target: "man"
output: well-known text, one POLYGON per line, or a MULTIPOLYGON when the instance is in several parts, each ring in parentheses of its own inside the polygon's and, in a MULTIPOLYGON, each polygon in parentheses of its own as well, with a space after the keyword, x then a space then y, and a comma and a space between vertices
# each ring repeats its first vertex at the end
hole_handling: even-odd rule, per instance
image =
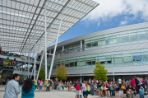
POLYGON ((18 98, 19 92, 20 94, 20 89, 18 81, 20 80, 20 76, 18 74, 14 74, 12 78, 12 80, 10 80, 7 84, 5 89, 5 93, 3 98, 18 98))

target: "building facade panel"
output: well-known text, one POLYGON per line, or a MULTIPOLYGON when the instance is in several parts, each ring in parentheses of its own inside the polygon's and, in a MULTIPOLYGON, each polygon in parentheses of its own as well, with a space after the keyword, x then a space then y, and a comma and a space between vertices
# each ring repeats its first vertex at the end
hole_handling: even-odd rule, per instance
MULTIPOLYGON (((71 40, 59 43, 56 55, 54 70, 58 65, 64 64, 68 68, 69 72, 69 76, 78 76, 93 75, 93 71, 95 67, 95 62, 99 62, 105 66, 108 71, 108 75, 136 75, 148 74, 148 70, 147 72, 148 66, 148 23, 142 23, 140 24, 132 25, 115 28, 112 29, 99 32, 92 33, 92 34, 81 37, 76 38, 71 40)), ((53 50, 53 46, 48 48, 50 49, 48 50, 53 50)))

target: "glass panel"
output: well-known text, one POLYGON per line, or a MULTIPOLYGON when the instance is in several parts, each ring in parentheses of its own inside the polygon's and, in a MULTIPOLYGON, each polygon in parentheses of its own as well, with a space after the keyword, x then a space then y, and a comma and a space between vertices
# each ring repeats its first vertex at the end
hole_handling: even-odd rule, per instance
POLYGON ((92 42, 92 47, 98 46, 98 41, 94 41, 96 42, 92 42))
POLYGON ((124 61, 124 63, 128 63, 133 61, 132 57, 130 56, 126 56, 128 57, 123 57, 124 61))
POLYGON ((137 41, 138 38, 136 33, 131 35, 130 36, 130 41, 137 41))
POLYGON ((128 42, 129 40, 129 36, 123 36, 119 38, 119 42, 124 43, 124 42, 128 42))
POLYGON ((82 66, 86 65, 85 62, 81 61, 82 62, 78 62, 78 66, 82 66))
POLYGON ((148 34, 146 33, 142 34, 139 34, 138 37, 139 40, 147 40, 148 38, 148 34))
POLYGON ((101 40, 98 42, 98 46, 102 46, 106 45, 106 44, 105 40, 101 40))
POLYGON ((90 48, 91 47, 91 43, 86 43, 86 48, 90 48))
POLYGON ((147 63, 148 59, 148 55, 143 55, 143 61, 146 61, 147 63))
POLYGON ((136 55, 134 56, 133 57, 133 61, 142 61, 142 55, 136 55))
POLYGON ((114 57, 114 62, 115 64, 119 64, 123 63, 123 58, 121 57, 116 57, 115 59, 114 57))
POLYGON ((111 44, 117 43, 117 39, 115 38, 111 38, 113 39, 110 39, 108 43, 111 44))

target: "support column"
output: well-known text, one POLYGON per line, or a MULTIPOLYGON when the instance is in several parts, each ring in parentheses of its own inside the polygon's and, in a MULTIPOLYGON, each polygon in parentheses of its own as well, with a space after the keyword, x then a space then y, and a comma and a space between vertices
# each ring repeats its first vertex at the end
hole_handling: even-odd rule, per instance
POLYGON ((34 72, 33 77, 34 75, 34 81, 36 78, 35 79, 36 75, 36 66, 37 54, 34 59, 34 67, 33 68, 34 72))
MULTIPOLYGON (((45 81, 47 78, 47 66, 48 68, 47 63, 47 34, 46 27, 47 29, 46 20, 46 13, 45 14, 45 29, 44 27, 45 33, 45 51, 44 49, 45 53, 45 81)), ((46 10, 45 8, 45 13, 46 11, 46 10)))
POLYGON ((64 46, 62 46, 62 52, 64 52, 64 46))
POLYGON ((41 69, 41 65, 43 60, 44 55, 44 51, 41 56, 41 59, 38 70, 36 80, 38 80, 39 74, 41 69))
POLYGON ((80 44, 80 51, 83 51, 83 43, 81 39, 80 44))
POLYGON ((29 55, 29 51, 28 53, 28 60, 27 69, 28 71, 27 72, 27 76, 29 79, 29 71, 30 73, 29 68, 29 62, 30 60, 29 55))
POLYGON ((50 68, 49 72, 49 76, 48 79, 52 78, 51 77, 51 75, 54 63, 55 55, 58 43, 59 35, 61 27, 62 21, 61 19, 59 26, 57 34, 57 36, 56 40, 53 54, 50 68))

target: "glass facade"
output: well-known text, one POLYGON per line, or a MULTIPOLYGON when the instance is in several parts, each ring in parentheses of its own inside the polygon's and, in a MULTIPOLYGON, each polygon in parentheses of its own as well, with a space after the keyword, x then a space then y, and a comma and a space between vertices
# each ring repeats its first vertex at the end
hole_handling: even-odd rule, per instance
POLYGON ((56 65, 60 65, 63 64, 67 67, 73 67, 88 66, 94 66, 96 62, 100 62, 101 64, 108 65, 119 65, 117 64, 121 65, 126 64, 139 63, 143 64, 144 63, 148 64, 148 53, 144 52, 145 53, 140 53, 136 54, 138 53, 124 54, 113 55, 101 56, 97 56, 93 57, 95 56, 91 57, 92 56, 85 58, 74 59, 68 60, 63 60, 56 62, 56 65))
POLYGON ((142 29, 144 30, 129 31, 124 32, 127 34, 123 34, 121 35, 120 33, 116 35, 112 35, 107 37, 100 38, 96 39, 98 38, 92 39, 94 38, 86 40, 85 46, 86 50, 88 48, 99 47, 107 45, 117 44, 122 43, 132 42, 139 41, 148 40, 148 29, 142 29))
MULTIPOLYGON (((69 68, 79 67, 86 66, 94 66, 96 62, 99 62, 107 67, 122 66, 126 66, 130 65, 131 66, 140 65, 138 66, 148 64, 148 49, 136 50, 136 47, 134 51, 132 51, 132 49, 129 51, 127 51, 126 46, 124 50, 123 48, 125 47, 122 47, 121 51, 120 49, 121 44, 127 46, 125 45, 128 45, 123 43, 128 43, 132 45, 132 43, 137 43, 141 42, 148 41, 148 28, 143 28, 145 29, 125 30, 127 31, 117 32, 113 32, 110 34, 106 35, 102 35, 90 37, 85 38, 80 41, 84 41, 83 42, 83 45, 79 41, 73 42, 71 45, 70 43, 67 45, 63 45, 64 47, 64 51, 56 50, 60 51, 63 55, 62 55, 56 60, 55 65, 57 65, 57 66, 62 64, 69 68), (115 51, 111 50, 111 51, 100 47, 106 46, 108 45, 113 45, 113 47, 119 48, 117 51, 118 52, 117 54, 115 49, 115 51), (98 50, 101 54, 97 53, 98 50), (85 49, 81 50, 81 49, 83 47, 85 49), (95 47, 92 51, 91 47, 92 48, 95 47), (125 53, 121 52, 123 51, 127 52, 125 53), (77 54, 73 56, 72 54, 76 54, 75 53, 77 54), (83 46, 81 47, 81 44, 83 46), (96 55, 95 53, 96 50, 96 55), (114 53, 111 52, 113 51, 114 53), (92 52, 93 54, 90 53, 92 52), (105 54, 110 54, 108 55, 105 54)), ((60 47, 62 47, 61 45, 60 47)), ((58 51, 57 53, 59 53, 58 51)))

